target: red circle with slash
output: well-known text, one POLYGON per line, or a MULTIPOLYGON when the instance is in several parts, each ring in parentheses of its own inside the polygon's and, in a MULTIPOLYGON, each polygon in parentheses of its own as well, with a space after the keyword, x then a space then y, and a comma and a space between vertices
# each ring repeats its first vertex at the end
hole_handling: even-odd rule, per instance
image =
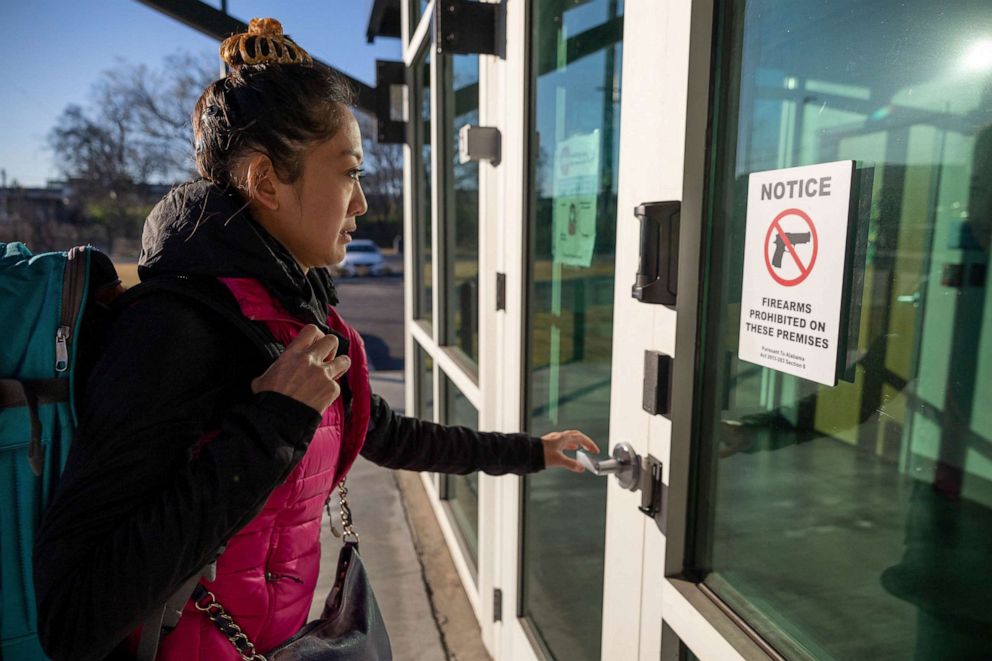
POLYGON ((778 283, 784 286, 796 286, 805 280, 811 272, 816 261, 818 250, 818 239, 815 227, 810 217, 800 209, 790 208, 778 214, 772 222, 766 234, 764 248, 764 255, 766 267, 772 278, 778 283), (812 251, 808 266, 804 265, 787 235, 780 225, 780 221, 787 216, 796 216, 800 218, 806 223, 810 230, 812 241, 812 251), (783 278, 776 273, 769 257, 769 244, 775 232, 784 244, 787 251, 792 257, 800 271, 799 275, 792 279, 783 278))

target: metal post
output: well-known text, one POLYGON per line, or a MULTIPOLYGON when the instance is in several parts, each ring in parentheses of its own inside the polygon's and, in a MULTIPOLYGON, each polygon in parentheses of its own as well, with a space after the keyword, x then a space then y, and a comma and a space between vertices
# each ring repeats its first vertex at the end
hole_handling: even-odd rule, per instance
POLYGON ((7 184, 6 169, 0 169, 0 221, 8 221, 7 189, 7 184))

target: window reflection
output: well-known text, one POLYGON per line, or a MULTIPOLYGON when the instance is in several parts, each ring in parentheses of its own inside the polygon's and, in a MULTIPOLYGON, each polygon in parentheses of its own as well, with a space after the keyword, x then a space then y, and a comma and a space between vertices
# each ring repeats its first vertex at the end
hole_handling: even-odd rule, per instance
POLYGON ((809 654, 817 658, 969 658, 988 648, 983 635, 992 623, 992 568, 992 412, 981 403, 992 402, 992 309, 987 303, 992 177, 992 67, 979 67, 981 36, 992 35, 992 16, 985 2, 963 2, 937 9, 926 2, 748 1, 733 4, 726 17, 733 29, 726 66, 733 76, 723 84, 717 115, 722 139, 714 153, 713 238, 706 343, 703 350, 704 409, 700 466, 701 494, 713 507, 699 510, 695 561, 711 587, 786 656, 809 654), (854 264, 858 274, 849 302, 854 320, 843 380, 832 389, 740 361, 736 357, 747 177, 750 172, 847 159, 858 161, 866 247, 854 264))
MULTIPOLYGON (((460 534, 461 540, 477 580, 479 519, 478 514, 478 473, 467 475, 444 475, 445 485, 443 491, 451 518, 460 534)), ((446 376, 442 375, 442 382, 444 394, 444 424, 478 429, 478 412, 471 403, 446 376)))
POLYGON ((479 162, 461 163, 459 157, 459 129, 466 124, 479 125, 479 59, 477 55, 445 56, 445 80, 444 113, 446 125, 445 134, 449 142, 446 146, 445 197, 445 234, 446 240, 445 283, 446 344, 454 346, 473 363, 478 362, 478 336, 479 212, 479 162))
POLYGON ((422 420, 429 421, 434 421, 433 380, 433 359, 420 345, 415 342, 416 361, 415 366, 415 387, 416 417, 422 420))
POLYGON ((431 94, 430 53, 429 48, 413 67, 415 95, 413 104, 416 110, 412 150, 413 160, 415 206, 413 222, 415 235, 414 307, 415 317, 428 323, 432 323, 432 201, 431 148, 431 94))

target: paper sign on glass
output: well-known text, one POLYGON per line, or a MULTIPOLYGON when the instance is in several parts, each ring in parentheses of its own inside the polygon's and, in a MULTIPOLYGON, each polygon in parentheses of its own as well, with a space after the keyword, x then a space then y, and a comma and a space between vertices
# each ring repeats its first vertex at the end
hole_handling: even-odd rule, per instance
POLYGON ((841 316, 849 226, 850 201, 854 161, 842 161, 816 165, 752 173, 749 178, 738 356, 743 360, 830 386, 836 385, 841 316))

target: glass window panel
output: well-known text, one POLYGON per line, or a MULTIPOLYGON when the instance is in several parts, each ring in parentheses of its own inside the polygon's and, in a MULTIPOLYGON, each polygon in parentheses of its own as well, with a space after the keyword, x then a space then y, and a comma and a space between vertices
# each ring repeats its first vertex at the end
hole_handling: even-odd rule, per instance
POLYGON ((459 130, 464 124, 479 124, 479 59, 477 55, 459 55, 444 57, 445 94, 443 102, 447 141, 446 147, 445 196, 445 232, 447 255, 445 259, 445 343, 454 346, 473 363, 478 362, 478 325, 479 223, 479 165, 477 161, 459 163, 459 130))
MULTIPOLYGON (((557 1, 532 3, 532 105, 530 149, 532 163, 529 231, 531 268, 528 278, 528 356, 527 387, 529 432, 539 434, 565 427, 581 428, 606 447, 608 440, 615 246, 617 167, 623 3, 615 0, 557 1)), ((548 471, 524 479, 523 612, 551 655, 562 660, 598 659, 600 654, 606 482, 561 471, 548 471)))
POLYGON ((414 313, 416 319, 432 324, 432 188, 431 165, 431 97, 430 48, 426 48, 413 67, 415 97, 413 103, 415 110, 415 120, 412 150, 413 160, 415 202, 413 223, 415 235, 414 240, 415 260, 414 279, 414 313))
POLYGON ((434 421, 433 380, 433 359, 420 345, 415 342, 416 349, 415 376, 416 380, 415 385, 416 417, 421 420, 434 421))
POLYGON ((992 417, 992 311, 987 283, 992 202, 992 10, 980 0, 937 6, 925 1, 747 0, 727 4, 718 91, 711 177, 704 345, 701 350, 702 407, 697 472, 699 501, 693 558, 705 582, 786 657, 907 659, 974 658, 987 653, 992 614, 992 417), (860 192, 867 249, 854 264, 865 276, 846 299, 854 324, 847 379, 829 388, 737 359, 747 179, 750 172, 841 160, 855 159, 865 176, 860 192))
MULTIPOLYGON (((468 475, 446 475, 444 491, 453 523, 458 531, 477 578, 478 554, 478 472, 468 475)), ((453 383, 442 372, 442 383, 444 395, 443 423, 452 426, 463 426, 477 429, 479 422, 478 411, 453 383)))

